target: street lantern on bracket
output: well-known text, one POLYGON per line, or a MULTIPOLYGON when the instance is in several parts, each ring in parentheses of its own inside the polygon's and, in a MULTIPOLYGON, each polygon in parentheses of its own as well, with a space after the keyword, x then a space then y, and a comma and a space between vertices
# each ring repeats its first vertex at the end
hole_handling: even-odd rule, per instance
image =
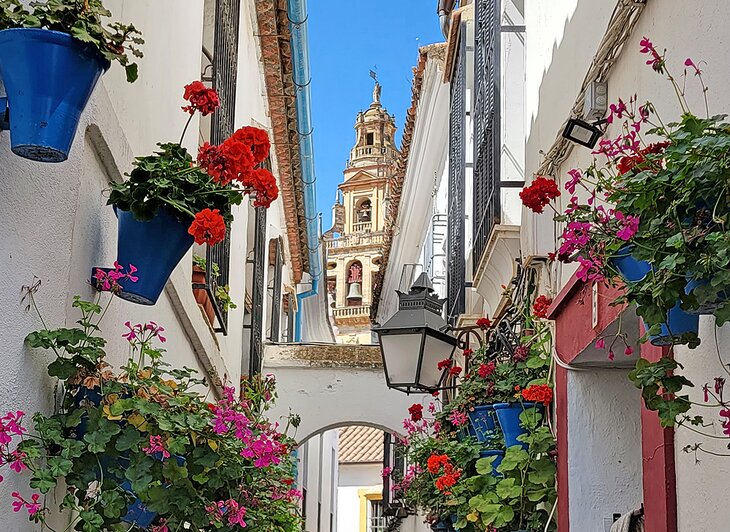
POLYGON ((424 271, 417 279, 408 293, 397 291, 399 299, 399 310, 384 324, 373 329, 378 336, 384 367, 387 386, 406 393, 431 393, 444 388, 448 373, 448 368, 439 369, 439 362, 452 359, 460 340, 446 332, 450 329, 442 316, 442 311, 445 300, 439 299, 433 292, 433 285, 424 271))

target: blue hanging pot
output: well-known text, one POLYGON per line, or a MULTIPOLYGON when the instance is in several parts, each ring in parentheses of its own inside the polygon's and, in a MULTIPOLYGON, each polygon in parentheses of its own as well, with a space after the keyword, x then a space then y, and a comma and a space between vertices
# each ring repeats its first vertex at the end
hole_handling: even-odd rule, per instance
POLYGON ((699 315, 695 314, 689 314, 680 308, 679 301, 673 308, 669 310, 667 321, 661 324, 661 331, 659 335, 653 335, 649 337, 652 344, 656 346, 670 346, 680 341, 683 334, 690 333, 698 334, 699 324, 699 315))
POLYGON ((191 247, 195 239, 188 233, 190 221, 182 221, 169 209, 161 208, 151 221, 137 221, 130 211, 115 210, 118 220, 118 244, 117 261, 126 269, 131 264, 137 268, 137 283, 124 278, 120 283, 122 290, 119 297, 132 302, 144 305, 154 305, 159 297, 173 270, 191 247))
POLYGON ((470 425, 476 437, 479 442, 487 442, 494 433, 496 427, 494 417, 494 409, 492 405, 480 405, 474 407, 468 414, 470 425))
POLYGON ((109 68, 110 64, 96 48, 62 32, 32 28, 14 28, 0 31, 0 71, 6 91, 9 113, 11 148, 16 155, 39 162, 61 162, 66 160, 75 136, 80 117, 101 75, 109 68))
POLYGON ((522 412, 531 408, 536 408, 542 412, 543 405, 530 402, 519 403, 497 403, 493 405, 500 426, 504 434, 505 446, 508 448, 515 445, 518 445, 525 449, 529 448, 527 444, 516 439, 520 436, 526 434, 526 430, 520 425, 519 417, 522 412))
POLYGON ((633 246, 629 245, 624 247, 616 254, 610 258, 610 262, 615 269, 619 272, 626 282, 637 282, 642 280, 651 270, 651 265, 646 261, 636 259, 631 254, 633 246))
POLYGON ((501 476, 501 473, 497 472, 497 468, 501 463, 501 462, 504 457, 505 451, 501 450, 493 450, 484 450, 480 451, 480 458, 495 457, 492 463, 492 476, 501 476))
MULTIPOLYGON (((687 311, 688 314, 713 314, 716 309, 728 301, 728 293, 726 289, 718 292, 714 301, 708 301, 701 303, 699 308, 687 311)), ((689 279, 685 288, 685 293, 689 294, 694 290, 706 286, 709 281, 707 280, 701 280, 689 279)))

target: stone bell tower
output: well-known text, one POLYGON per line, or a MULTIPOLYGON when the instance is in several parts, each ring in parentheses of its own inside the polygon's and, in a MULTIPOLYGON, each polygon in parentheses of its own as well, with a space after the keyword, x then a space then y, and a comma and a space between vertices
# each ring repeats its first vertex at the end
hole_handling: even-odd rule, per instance
POLYGON ((381 87, 376 79, 371 103, 368 109, 357 114, 355 125, 355 142, 343 173, 344 179, 338 188, 337 200, 333 208, 333 227, 324 234, 327 250, 327 279, 337 333, 337 341, 341 343, 371 343, 370 322, 370 307, 372 300, 372 284, 381 262, 385 219, 384 205, 387 200, 387 185, 394 173, 399 153, 395 144, 395 118, 381 105, 381 87))

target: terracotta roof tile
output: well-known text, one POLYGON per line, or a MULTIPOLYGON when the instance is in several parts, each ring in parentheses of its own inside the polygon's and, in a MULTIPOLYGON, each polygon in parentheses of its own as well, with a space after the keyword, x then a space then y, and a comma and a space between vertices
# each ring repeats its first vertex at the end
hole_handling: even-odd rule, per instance
POLYGON ((383 431, 372 427, 362 426, 349 426, 339 430, 339 463, 382 463, 384 456, 384 435, 383 431))

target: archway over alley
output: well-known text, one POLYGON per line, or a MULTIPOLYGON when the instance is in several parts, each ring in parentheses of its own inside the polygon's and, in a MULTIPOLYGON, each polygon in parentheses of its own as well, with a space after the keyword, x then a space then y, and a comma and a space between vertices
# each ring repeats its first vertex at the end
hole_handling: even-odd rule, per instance
POLYGON ((284 419, 290 411, 301 416, 301 422, 296 433, 296 440, 301 443, 315 435, 331 429, 352 425, 362 425, 374 427, 393 433, 403 433, 403 420, 407 415, 407 408, 414 403, 428 402, 429 396, 411 395, 388 389, 386 385, 379 348, 375 346, 332 344, 311 344, 307 345, 267 345, 264 372, 275 374, 277 381, 278 400, 270 415, 271 419, 284 419))

